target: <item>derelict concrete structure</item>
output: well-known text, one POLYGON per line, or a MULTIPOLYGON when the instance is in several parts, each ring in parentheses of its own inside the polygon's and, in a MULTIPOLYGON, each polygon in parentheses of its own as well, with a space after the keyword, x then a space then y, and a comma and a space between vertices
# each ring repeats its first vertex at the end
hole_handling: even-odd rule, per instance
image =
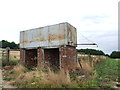
POLYGON ((70 23, 64 22, 66 23, 61 23, 53 25, 37 28, 24 31, 21 31, 20 34, 20 59, 21 63, 26 65, 33 66, 41 65, 43 62, 48 64, 50 67, 62 69, 64 70, 71 69, 77 65, 77 53, 76 49, 77 45, 77 33, 76 28, 69 24, 70 23))

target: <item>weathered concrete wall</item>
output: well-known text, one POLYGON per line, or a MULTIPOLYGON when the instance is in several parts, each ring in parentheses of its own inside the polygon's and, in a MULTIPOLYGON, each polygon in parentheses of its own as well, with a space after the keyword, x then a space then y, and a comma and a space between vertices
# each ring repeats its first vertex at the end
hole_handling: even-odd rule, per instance
POLYGON ((88 55, 78 54, 78 61, 81 68, 86 71, 91 71, 97 64, 103 60, 104 60, 108 57, 104 56, 92 55, 88 55))
POLYGON ((76 28, 69 24, 70 23, 65 22, 64 23, 54 24, 56 25, 51 25, 43 27, 32 29, 24 31, 21 31, 20 34, 20 48, 28 48, 26 49, 32 48, 43 47, 41 48, 46 47, 44 48, 49 47, 53 47, 57 46, 58 47, 62 45, 66 45, 77 46, 76 43, 77 45, 77 33, 76 28))
POLYGON ((76 67, 77 63, 77 52, 76 47, 68 46, 62 46, 60 49, 60 55, 61 65, 60 63, 61 67, 62 68, 60 69, 65 71, 73 68, 76 67))

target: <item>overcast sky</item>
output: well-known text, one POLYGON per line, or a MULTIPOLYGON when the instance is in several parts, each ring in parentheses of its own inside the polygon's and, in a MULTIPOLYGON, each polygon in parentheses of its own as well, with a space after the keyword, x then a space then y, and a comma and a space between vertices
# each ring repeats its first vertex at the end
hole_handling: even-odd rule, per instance
POLYGON ((17 43, 19 43, 19 37, 20 31, 26 30, 34 28, 43 27, 43 26, 55 24, 63 22, 67 22, 71 24, 75 27, 77 28, 77 38, 78 43, 90 43, 94 42, 98 44, 98 47, 94 46, 79 46, 76 48, 91 48, 103 50, 104 52, 109 54, 113 51, 118 49, 118 1, 120 0, 0 0, 0 40, 4 40, 13 41, 17 43), (88 38, 89 40, 85 39, 88 38))

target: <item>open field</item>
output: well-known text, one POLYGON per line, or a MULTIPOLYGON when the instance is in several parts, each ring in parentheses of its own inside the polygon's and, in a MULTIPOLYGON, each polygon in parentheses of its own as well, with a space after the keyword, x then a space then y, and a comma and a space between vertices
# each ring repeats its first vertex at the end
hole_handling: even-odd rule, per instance
POLYGON ((10 60, 19 60, 20 58, 20 51, 10 51, 10 60))
MULTIPOLYGON (((17 51, 18 50, 14 51, 16 50, 11 50, 9 54, 9 59, 12 60, 19 60, 20 58, 20 51, 19 50, 17 51)), ((7 55, 5 50, 7 49, 1 49, 0 47, 0 59, 2 59, 3 57, 3 60, 5 56, 6 58, 6 54, 7 55)))

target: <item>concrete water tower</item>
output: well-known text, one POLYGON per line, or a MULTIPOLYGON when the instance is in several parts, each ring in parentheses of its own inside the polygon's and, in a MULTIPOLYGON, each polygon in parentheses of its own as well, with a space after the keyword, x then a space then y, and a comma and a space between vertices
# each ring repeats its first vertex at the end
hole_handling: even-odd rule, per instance
POLYGON ((77 43, 77 33, 76 28, 69 24, 70 23, 64 22, 66 23, 61 23, 53 25, 37 28, 24 31, 21 31, 20 34, 20 57, 21 63, 27 65, 32 66, 41 65, 43 61, 44 62, 47 62, 49 66, 54 68, 55 67, 65 70, 74 68, 77 64, 77 49, 76 51, 77 43))

